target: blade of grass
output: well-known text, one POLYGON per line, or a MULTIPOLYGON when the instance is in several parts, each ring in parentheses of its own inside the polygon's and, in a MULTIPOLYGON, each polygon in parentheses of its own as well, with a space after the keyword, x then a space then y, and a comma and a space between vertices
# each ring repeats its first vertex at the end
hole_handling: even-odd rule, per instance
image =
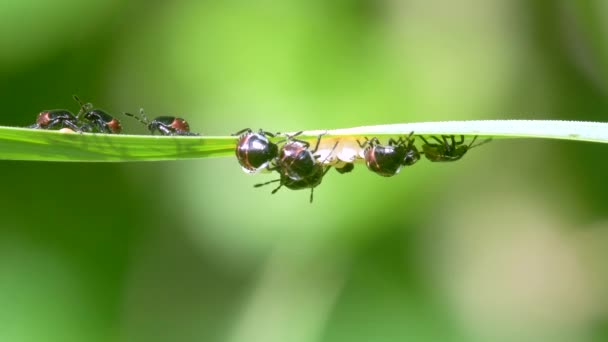
MULTIPOLYGON (((224 156, 233 156, 237 139, 233 136, 221 136, 179 137, 64 133, 50 131, 0 126, 0 159, 9 160, 93 162, 150 161, 202 158, 224 156)), ((336 137, 354 139, 366 137, 396 137, 408 134, 413 131, 417 135, 464 135, 470 137, 477 135, 488 138, 541 138, 608 143, 608 123, 568 121, 532 120, 491 120, 487 121, 462 121, 411 123, 368 126, 331 130, 304 131, 298 138, 306 140, 314 140, 320 133, 327 133, 325 137, 336 137)))
POLYGON ((235 137, 183 137, 120 135, 97 134, 61 133, 57 131, 52 131, 7 127, 0 127, 0 159, 41 161, 92 162, 150 161, 186 159, 234 155, 235 137))
MULTIPOLYGON (((453 135, 476 136, 488 138, 539 138, 586 141, 608 143, 608 123, 595 122, 545 120, 481 120, 477 121, 456 121, 434 122, 410 123, 368 126, 331 130, 327 135, 363 137, 387 137, 403 135, 413 132, 417 135, 453 135)), ((326 131, 319 130, 304 132, 310 136, 315 136, 326 131)))

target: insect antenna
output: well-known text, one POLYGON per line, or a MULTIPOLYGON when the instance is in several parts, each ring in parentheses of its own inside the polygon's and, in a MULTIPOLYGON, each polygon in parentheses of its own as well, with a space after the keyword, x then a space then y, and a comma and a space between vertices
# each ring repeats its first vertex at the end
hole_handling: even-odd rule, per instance
POLYGON ((140 115, 146 123, 147 124, 149 124, 150 121, 149 120, 145 113, 143 108, 140 108, 140 115))
POLYGON ((483 145, 492 141, 492 138, 488 138, 483 140, 479 142, 475 145, 474 144, 478 136, 475 136, 471 142, 468 147, 469 150, 475 147, 477 147, 483 145))
POLYGON ((275 194, 283 185, 282 182, 278 187, 273 190, 272 190, 271 194, 275 194))
MULTIPOLYGON (((254 187, 260 187, 276 182, 278 182, 282 179, 274 179, 276 180, 268 181, 269 182, 255 184, 254 187)), ((275 190, 273 193, 276 192, 275 190)))
POLYGON ((250 128, 246 128, 244 129, 243 129, 235 133, 231 134, 231 136, 239 136, 243 134, 244 133, 252 133, 252 130, 250 128))
POLYGON ((80 109, 76 116, 76 117, 79 121, 81 117, 85 112, 89 110, 93 107, 92 103, 83 103, 80 98, 76 95, 74 93, 73 98, 76 101, 80 107, 80 109))
POLYGON ((143 124, 146 125, 150 124, 149 123, 149 121, 147 117, 144 112, 144 108, 140 108, 140 116, 138 117, 137 115, 126 112, 123 112, 124 115, 131 117, 143 124))

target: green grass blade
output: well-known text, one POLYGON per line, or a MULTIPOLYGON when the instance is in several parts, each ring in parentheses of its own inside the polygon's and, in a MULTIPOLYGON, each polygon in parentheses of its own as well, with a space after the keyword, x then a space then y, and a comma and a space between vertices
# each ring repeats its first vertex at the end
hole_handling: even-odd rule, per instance
MULTIPOLYGON (((608 143, 608 123, 595 122, 545 120, 481 120, 477 121, 455 121, 411 123, 356 127, 329 131, 330 135, 342 136, 371 137, 394 136, 407 134, 413 132, 417 135, 463 135, 471 137, 475 135, 488 138, 538 138, 572 140, 608 143)), ((311 131, 306 134, 314 136, 325 131, 311 131)))
POLYGON ((137 161, 153 161, 201 158, 219 156, 234 155, 235 137, 181 137, 95 134, 63 133, 56 131, 39 130, 8 127, 0 127, 0 159, 15 160, 47 161, 102 162, 137 161))
MULTIPOLYGON (((233 156, 236 140, 233 136, 170 137, 162 136, 61 133, 56 131, 38 130, 0 126, 0 159, 10 160, 95 162, 144 161, 172 160, 226 156, 233 156)), ((408 134, 413 131, 418 135, 464 135, 470 137, 477 135, 488 138, 544 138, 608 143, 608 123, 592 122, 535 120, 489 120, 487 121, 459 121, 393 124, 330 130, 305 131, 299 138, 313 140, 319 134, 327 132, 326 138, 332 136, 345 138, 358 139, 365 137, 395 137, 408 134)))

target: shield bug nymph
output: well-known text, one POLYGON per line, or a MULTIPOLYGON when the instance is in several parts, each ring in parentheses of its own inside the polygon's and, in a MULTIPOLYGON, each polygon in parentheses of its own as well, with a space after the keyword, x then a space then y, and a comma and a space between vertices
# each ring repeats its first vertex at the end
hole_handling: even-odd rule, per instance
POLYGON ((424 145, 422 147, 424 154, 429 161, 437 162, 455 161, 461 159, 464 154, 470 149, 481 145, 491 141, 491 139, 486 139, 474 146, 474 144, 477 139, 476 135, 468 145, 464 144, 464 135, 460 135, 459 141, 456 141, 454 134, 450 136, 442 135, 440 139, 435 136, 430 137, 438 143, 430 143, 422 136, 419 137, 424 141, 424 145))
MULTIPOLYGON (((311 188, 310 199, 311 204, 313 199, 314 188, 321 184, 323 178, 331 167, 331 165, 323 166, 326 160, 318 161, 315 158, 315 163, 312 167, 310 172, 305 176, 300 177, 296 179, 289 176, 289 174, 280 168, 280 163, 277 169, 280 175, 280 178, 264 183, 254 185, 254 187, 259 187, 276 182, 280 182, 280 185, 272 191, 272 194, 276 193, 282 186, 284 186, 292 190, 298 190, 311 188)), ((328 157, 335 149, 339 142, 336 142, 328 157)))
POLYGON ((420 155, 417 149, 414 145, 414 139, 411 138, 413 131, 407 138, 389 139, 388 145, 381 145, 378 139, 374 137, 360 144, 361 148, 365 147, 364 154, 364 158, 368 169, 382 176, 387 177, 393 176, 399 173, 403 165, 409 166, 412 165, 419 159, 420 155))
MULTIPOLYGON (((277 169, 286 176, 296 181, 306 178, 312 175, 316 172, 315 167, 318 163, 315 154, 317 152, 321 139, 324 134, 320 134, 317 139, 314 149, 310 150, 310 144, 306 141, 293 138, 303 132, 299 132, 288 137, 287 142, 281 147, 277 161, 277 169)), ((332 154, 329 152, 328 157, 332 154)))
POLYGON ((190 127, 187 121, 183 118, 172 116, 159 116, 150 121, 146 115, 143 108, 140 109, 140 117, 130 113, 122 113, 133 118, 144 124, 153 136, 158 131, 161 135, 170 136, 197 136, 201 134, 190 132, 190 127))
POLYGON ((247 128, 233 134, 235 136, 239 136, 235 151, 237 159, 245 172, 249 173, 253 173, 269 166, 271 162, 277 158, 279 151, 278 145, 270 141, 267 137, 275 137, 275 135, 260 129, 258 133, 254 133, 251 129, 247 128))

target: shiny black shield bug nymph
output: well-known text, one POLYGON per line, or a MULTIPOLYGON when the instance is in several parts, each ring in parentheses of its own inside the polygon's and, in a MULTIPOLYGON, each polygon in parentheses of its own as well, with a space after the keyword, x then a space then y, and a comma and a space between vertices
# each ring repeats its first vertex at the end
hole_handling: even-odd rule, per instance
POLYGON ((69 128, 75 131, 81 131, 81 127, 78 126, 78 121, 77 117, 68 110, 60 109, 53 110, 46 110, 39 113, 36 120, 36 123, 27 128, 42 129, 58 129, 69 128))
POLYGON ((407 138, 389 139, 388 145, 381 145, 376 137, 359 144, 364 149, 364 158, 368 169, 384 177, 390 177, 398 174, 403 166, 408 166, 412 165, 419 160, 420 154, 414 144, 414 139, 412 139, 413 131, 407 138))
MULTIPOLYGON (((300 190, 309 188, 311 189, 310 196, 310 201, 312 204, 313 200, 314 188, 321 184, 323 178, 332 166, 330 165, 324 165, 325 161, 330 157, 338 144, 337 141, 328 155, 323 161, 318 161, 314 158, 314 164, 305 176, 299 175, 300 177, 296 178, 290 177, 288 172, 280 168, 282 164, 278 163, 277 170, 280 174, 280 178, 267 182, 254 185, 254 187, 259 187, 276 182, 280 182, 279 186, 270 193, 274 194, 283 186, 284 186, 292 190, 300 190)), ((295 160, 295 163, 307 161, 307 158, 295 160)), ((293 143, 293 136, 290 137, 293 143)), ((295 146, 288 147, 288 149, 292 148, 295 146)), ((284 145, 282 149, 286 148, 284 145)))
POLYGON ((85 123, 83 127, 90 131, 100 133, 118 134, 122 132, 122 127, 120 121, 104 111, 93 107, 92 103, 83 103, 78 96, 74 95, 73 98, 81 107, 81 108, 77 116, 78 120, 84 121, 85 123))
POLYGON ((247 128, 232 134, 234 136, 239 136, 235 151, 237 159, 245 172, 250 173, 254 173, 264 168, 266 168, 277 158, 279 151, 278 145, 270 141, 268 137, 274 137, 276 135, 261 129, 256 133, 247 128))
POLYGON ((471 149, 491 141, 491 139, 486 139, 475 145, 474 144, 477 139, 476 135, 468 145, 464 144, 464 135, 460 135, 459 141, 456 140, 454 135, 448 136, 443 134, 440 139, 435 136, 430 137, 438 143, 429 143, 424 137, 420 136, 424 143, 422 147, 425 157, 432 162, 442 162, 455 161, 461 159, 466 152, 471 149))
POLYGON ((321 139, 324 134, 320 134, 317 139, 314 149, 310 150, 310 144, 306 141, 296 139, 294 138, 303 132, 299 132, 293 135, 287 137, 287 141, 281 148, 276 162, 279 172, 295 181, 297 181, 309 177, 315 173, 318 162, 314 154, 317 152, 321 139))
POLYGON ((157 131, 162 135, 169 136, 198 136, 201 134, 190 132, 190 125, 185 119, 173 116, 159 116, 150 121, 146 115, 142 107, 140 110, 140 117, 130 113, 122 113, 133 118, 145 125, 153 136, 157 131))

